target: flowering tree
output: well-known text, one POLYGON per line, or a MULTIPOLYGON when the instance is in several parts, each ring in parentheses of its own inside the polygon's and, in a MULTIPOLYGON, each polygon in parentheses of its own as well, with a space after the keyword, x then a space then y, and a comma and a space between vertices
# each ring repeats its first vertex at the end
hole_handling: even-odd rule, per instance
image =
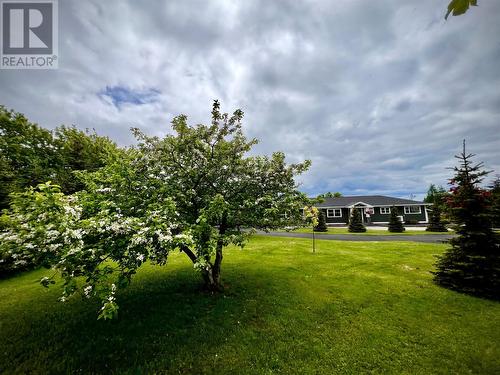
POLYGON ((96 189, 77 195, 64 195, 58 186, 47 183, 39 185, 38 189, 31 188, 23 193, 13 194, 12 211, 8 216, 7 230, 0 234, 0 246, 3 254, 2 261, 12 263, 14 267, 23 267, 29 264, 50 267, 56 272, 50 277, 44 277, 40 282, 45 286, 54 283, 54 276, 59 272, 65 282, 61 302, 79 291, 86 297, 97 296, 103 303, 99 318, 109 318, 115 316, 118 308, 114 295, 117 287, 122 287, 128 284, 139 266, 147 260, 160 264, 165 264, 169 251, 181 245, 190 244, 190 238, 182 234, 172 235, 172 228, 175 228, 175 210, 172 201, 144 202, 136 210, 121 200, 123 191, 115 190, 109 187, 96 189), (79 276, 85 276, 84 284, 76 282, 79 276))
POLYGON ((219 102, 213 104, 211 125, 189 126, 185 115, 174 118, 172 125, 175 133, 162 139, 146 136, 135 128, 134 132, 140 141, 139 149, 143 156, 141 168, 148 171, 148 175, 155 176, 158 185, 164 187, 166 193, 175 203, 179 218, 181 231, 191 233, 194 243, 193 247, 183 246, 181 249, 201 272, 207 289, 212 291, 221 289, 220 273, 224 246, 231 244, 242 246, 249 233, 242 228, 270 229, 283 227, 302 220, 301 208, 307 200, 306 196, 298 191, 294 177, 308 169, 310 162, 286 165, 284 153, 276 152, 269 156, 245 156, 258 141, 255 139, 247 140, 243 133, 241 123, 243 112, 237 109, 231 116, 220 112, 219 102))
POLYGON ((25 269, 32 265, 50 265, 63 249, 73 248, 78 249, 81 244, 81 232, 76 230, 78 221, 81 215, 81 207, 76 204, 76 197, 66 196, 60 192, 60 187, 48 183, 39 185, 38 189, 30 188, 25 193, 17 193, 12 195, 12 209, 9 215, 3 215, 5 229, 0 235, 0 247, 1 251, 0 270, 17 269, 25 269))
MULTIPOLYGON (((64 281, 63 301, 78 292, 87 297, 96 296, 102 300, 102 307, 99 317, 107 319, 115 316, 118 309, 115 298, 116 289, 126 286, 141 265, 147 261, 165 265, 170 252, 177 249, 186 254, 201 273, 207 289, 211 291, 221 290, 221 267, 224 247, 231 244, 243 246, 251 228, 267 229, 280 227, 301 219, 301 208, 307 198, 296 190, 295 176, 308 168, 309 162, 286 165, 284 153, 275 153, 270 157, 245 155, 257 141, 247 141, 242 132, 240 123, 243 113, 237 110, 231 117, 219 112, 219 104, 214 102, 211 126, 187 126, 185 115, 173 119, 174 134, 164 138, 148 137, 138 131, 134 131, 140 141, 138 147, 122 150, 104 167, 94 172, 83 171, 78 174, 86 189, 71 195, 64 195, 58 186, 47 183, 12 196, 11 210, 2 220, 3 229, 0 233, 0 261, 19 267, 29 264, 51 267, 62 274, 64 281), (83 275, 85 282, 77 281, 83 275)), ((47 287, 55 281, 53 276, 40 280, 47 287)))
POLYGON ((307 223, 311 225, 312 233, 313 254, 314 252, 315 254, 315 232, 314 228, 318 225, 319 219, 319 211, 316 207, 312 205, 308 205, 303 208, 303 212, 304 218, 306 222, 307 223))

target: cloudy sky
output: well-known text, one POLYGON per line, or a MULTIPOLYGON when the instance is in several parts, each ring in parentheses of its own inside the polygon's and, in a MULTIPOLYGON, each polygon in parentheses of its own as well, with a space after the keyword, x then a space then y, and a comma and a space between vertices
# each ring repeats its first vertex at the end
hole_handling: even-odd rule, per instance
POLYGON ((300 180, 302 190, 312 194, 329 191, 339 191, 346 195, 378 194, 422 198, 430 183, 445 185, 451 172, 445 168, 454 165, 453 155, 460 151, 462 139, 466 138, 470 149, 489 169, 500 171, 500 1, 482 1, 464 16, 443 19, 448 0, 424 0, 240 1, 103 1, 59 0, 59 69, 51 71, 31 70, 0 70, 0 103, 22 113, 48 129, 63 124, 96 129, 99 134, 108 135, 122 145, 134 143, 128 128, 136 125, 150 134, 161 135, 170 132, 171 117, 181 113, 188 115, 193 123, 208 123, 212 99, 220 99, 224 111, 245 110, 245 133, 261 140, 254 153, 267 154, 276 150, 285 151, 290 162, 311 158, 313 167, 300 180))

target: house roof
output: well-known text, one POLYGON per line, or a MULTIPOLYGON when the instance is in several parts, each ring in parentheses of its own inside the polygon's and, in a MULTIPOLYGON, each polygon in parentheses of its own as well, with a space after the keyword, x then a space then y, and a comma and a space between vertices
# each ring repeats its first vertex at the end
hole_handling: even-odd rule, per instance
POLYGON ((381 206, 404 205, 421 205, 426 203, 419 201, 412 200, 378 195, 371 195, 369 196, 346 196, 329 198, 325 198, 324 202, 314 205, 317 207, 346 207, 351 206, 357 203, 364 203, 371 206, 381 206))

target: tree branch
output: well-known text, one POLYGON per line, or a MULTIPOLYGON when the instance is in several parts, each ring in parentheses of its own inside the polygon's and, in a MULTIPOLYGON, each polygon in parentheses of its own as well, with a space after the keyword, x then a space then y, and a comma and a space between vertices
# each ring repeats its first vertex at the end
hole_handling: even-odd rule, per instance
POLYGON ((191 251, 191 249, 185 245, 181 245, 180 247, 180 251, 185 253, 191 260, 194 264, 195 263, 197 262, 197 258, 195 254, 191 251))

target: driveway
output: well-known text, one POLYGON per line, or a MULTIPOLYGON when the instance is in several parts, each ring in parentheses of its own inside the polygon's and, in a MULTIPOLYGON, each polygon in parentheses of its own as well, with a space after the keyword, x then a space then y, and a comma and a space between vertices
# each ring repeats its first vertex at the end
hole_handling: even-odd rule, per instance
MULTIPOLYGON (((356 241, 408 241, 413 242, 436 243, 440 243, 447 242, 454 235, 448 234, 439 235, 441 234, 395 235, 364 235, 342 234, 319 234, 314 237, 319 240, 333 240, 356 241)), ((278 232, 268 232, 258 231, 257 233, 261 235, 277 237, 307 238, 311 239, 312 235, 308 233, 278 232)))

